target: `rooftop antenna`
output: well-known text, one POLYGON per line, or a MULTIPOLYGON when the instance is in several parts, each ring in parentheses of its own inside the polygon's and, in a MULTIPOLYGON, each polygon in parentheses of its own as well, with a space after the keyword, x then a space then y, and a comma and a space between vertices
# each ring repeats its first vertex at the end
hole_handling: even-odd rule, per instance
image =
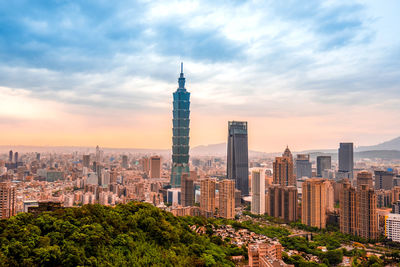
POLYGON ((181 62, 181 73, 183 73, 183 62, 181 62))

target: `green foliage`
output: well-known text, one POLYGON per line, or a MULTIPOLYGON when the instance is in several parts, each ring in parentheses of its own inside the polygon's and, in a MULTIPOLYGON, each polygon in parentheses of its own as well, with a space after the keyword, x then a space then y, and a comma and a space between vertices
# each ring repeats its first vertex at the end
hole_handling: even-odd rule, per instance
POLYGON ((229 256, 240 255, 246 255, 246 251, 241 248, 228 244, 220 238, 215 236, 199 235, 190 230, 189 225, 208 225, 207 220, 203 218, 187 217, 175 217, 170 213, 162 211, 148 204, 140 203, 131 203, 124 205, 119 205, 114 208, 97 205, 86 205, 81 208, 69 208, 40 214, 36 217, 31 214, 23 213, 6 220, 0 220, 0 266, 151 266, 233 266, 229 256))

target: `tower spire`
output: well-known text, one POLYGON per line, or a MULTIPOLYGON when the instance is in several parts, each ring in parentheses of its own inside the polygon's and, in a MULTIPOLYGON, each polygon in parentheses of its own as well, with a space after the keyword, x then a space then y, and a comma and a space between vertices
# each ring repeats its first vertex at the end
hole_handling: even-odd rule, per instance
POLYGON ((183 75, 183 62, 181 62, 181 72, 183 75))

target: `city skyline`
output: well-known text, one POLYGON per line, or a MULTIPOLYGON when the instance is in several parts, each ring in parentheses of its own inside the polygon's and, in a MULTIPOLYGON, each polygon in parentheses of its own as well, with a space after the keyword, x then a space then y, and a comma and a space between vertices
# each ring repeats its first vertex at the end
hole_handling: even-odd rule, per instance
POLYGON ((0 127, 7 129, 2 135, 1 145, 81 146, 126 147, 167 149, 171 147, 170 95, 173 91, 179 62, 184 60, 192 94, 191 147, 226 142, 226 121, 236 120, 249 122, 249 149, 261 151, 280 151, 287 143, 296 151, 312 148, 335 148, 338 142, 352 141, 357 145, 370 145, 398 137, 400 127, 392 123, 400 118, 397 105, 399 98, 399 56, 400 38, 396 33, 398 2, 389 1, 383 6, 371 1, 361 3, 354 1, 343 4, 312 2, 302 6, 295 1, 288 4, 260 3, 205 3, 196 1, 163 4, 159 2, 138 5, 134 3, 121 3, 110 6, 106 3, 40 5, 29 3, 16 3, 2 6, 3 24, 7 29, 2 36, 0 74, 0 127))

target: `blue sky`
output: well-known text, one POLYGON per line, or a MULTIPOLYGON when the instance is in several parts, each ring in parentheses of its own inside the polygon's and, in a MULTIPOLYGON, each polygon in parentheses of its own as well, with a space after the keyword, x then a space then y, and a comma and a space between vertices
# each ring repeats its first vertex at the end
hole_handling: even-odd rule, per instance
POLYGON ((3 140, 3 144, 78 145, 95 145, 126 147, 156 147, 165 148, 170 146, 171 94, 176 88, 180 62, 184 61, 188 89, 192 94, 192 145, 225 142, 227 120, 249 120, 251 148, 266 151, 275 151, 289 143, 296 149, 320 147, 335 147, 339 141, 352 141, 360 145, 373 144, 400 135, 400 105, 400 36, 398 28, 400 24, 400 2, 395 1, 76 1, 0 1, 0 120, 0 126, 10 130, 3 140))

